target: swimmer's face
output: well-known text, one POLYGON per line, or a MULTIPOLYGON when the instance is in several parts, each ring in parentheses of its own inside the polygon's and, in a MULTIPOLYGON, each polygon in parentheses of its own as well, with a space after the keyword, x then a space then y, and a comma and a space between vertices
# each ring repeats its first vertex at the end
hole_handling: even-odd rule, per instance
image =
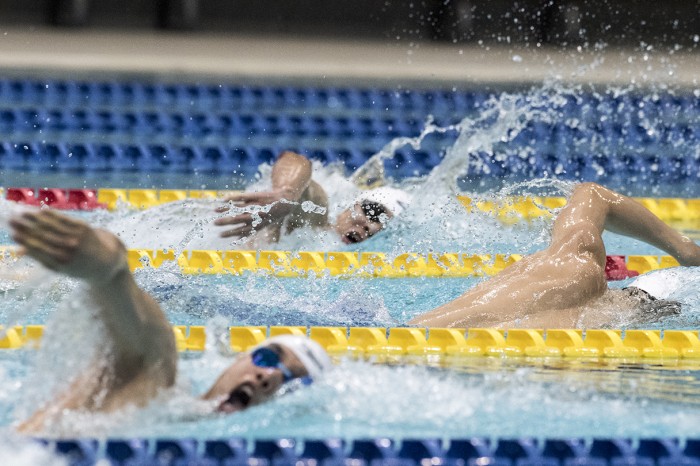
MULTIPOLYGON (((250 353, 245 353, 237 358, 220 376, 207 393, 203 395, 203 399, 219 401, 217 411, 225 413, 233 413, 261 403, 272 397, 277 390, 284 384, 284 375, 280 369, 274 368, 259 367, 254 364, 250 353)), ((279 353, 280 361, 296 377, 306 377, 308 373, 303 365, 293 353, 281 345, 271 344, 265 347, 279 353)))
POLYGON ((390 212, 380 205, 364 201, 361 203, 357 203, 351 208, 344 211, 339 214, 334 228, 345 244, 350 244, 362 242, 380 231, 384 228, 386 221, 393 216, 390 212))

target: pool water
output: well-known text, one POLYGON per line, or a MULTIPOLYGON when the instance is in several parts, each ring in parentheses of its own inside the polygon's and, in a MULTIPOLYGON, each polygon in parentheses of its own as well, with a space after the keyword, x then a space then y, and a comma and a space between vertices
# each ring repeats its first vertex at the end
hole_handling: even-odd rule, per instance
MULTIPOLYGON (((446 438, 480 436, 553 438, 572 437, 693 437, 700 434, 700 373, 697 366, 681 367, 626 364, 622 362, 564 362, 560 360, 529 362, 481 358, 447 360, 444 367, 397 361, 392 364, 347 360, 341 361, 321 380, 309 387, 276 397, 270 402, 231 416, 206 415, 206 406, 195 397, 203 392, 230 360, 214 353, 180 359, 179 385, 143 409, 129 409, 111 415, 78 413, 67 415, 58 426, 53 426, 51 435, 67 436, 114 437, 219 438, 238 436, 252 439, 282 437, 326 438, 333 437, 348 439, 373 437, 410 438, 446 438)), ((3 377, 17 381, 8 385, 0 404, 3 424, 7 426, 16 416, 17 400, 27 388, 21 381, 34 380, 26 372, 31 356, 17 355, 2 360, 3 377)))
MULTIPOLYGON (((231 361, 211 343, 204 354, 181 356, 178 385, 144 409, 128 409, 111 415, 71 413, 49 434, 63 436, 226 437, 267 438, 285 436, 360 438, 373 436, 445 438, 458 436, 609 437, 688 437, 700 435, 699 374, 695 366, 626 365, 622 362, 511 361, 491 358, 445 361, 340 361, 326 377, 308 388, 274 398, 272 402, 232 416, 207 416, 210 406, 196 399, 231 361)), ((393 255, 406 252, 530 253, 547 245, 551 218, 507 226, 484 212, 468 213, 456 200, 457 192, 484 199, 500 199, 513 194, 566 195, 572 191, 571 179, 549 172, 535 181, 515 177, 483 175, 499 167, 490 162, 512 158, 527 160, 537 143, 531 140, 532 123, 551 123, 561 118, 577 135, 571 150, 584 148, 610 153, 625 141, 601 141, 589 120, 577 120, 563 110, 578 91, 547 85, 527 92, 501 95, 479 113, 437 128, 427 125, 424 136, 445 130, 455 137, 441 152, 442 162, 420 178, 397 180, 385 173, 385 182, 403 187, 414 195, 414 204, 383 233, 353 248, 344 246, 329 233, 304 230, 282 240, 276 247, 286 250, 341 250, 378 251, 393 255)), ((160 301, 171 323, 207 325, 209 335, 220 335, 228 325, 283 325, 396 326, 461 294, 479 280, 474 278, 348 279, 331 278, 290 279, 255 276, 183 276, 175 266, 136 272, 137 282, 160 301)), ((101 331, 78 283, 31 267, 26 273, 24 260, 9 266, 0 279, 0 321, 9 324, 46 323, 48 331, 41 351, 0 351, 0 376, 5 383, 0 396, 0 425, 7 430, 65 385, 66 374, 74 374, 100 350, 101 331), (21 281, 14 280, 19 272, 29 274, 21 281)), ((118 234, 130 248, 229 249, 244 247, 242 242, 220 239, 211 224, 217 202, 191 199, 139 212, 125 211, 80 214, 81 218, 118 234)), ((696 179, 653 183, 641 175, 635 178, 611 171, 603 178, 613 187, 634 195, 697 195, 696 179)), ((646 327, 696 329, 700 320, 700 269, 687 270, 686 285, 671 297, 683 303, 683 313, 646 327)), ((352 201, 359 189, 343 179, 343 169, 315 165, 315 177, 329 186, 331 219, 352 201)), ((647 245, 606 233, 609 254, 661 254, 647 245)), ((377 156, 391 165, 397 147, 423 142, 418 136, 387 145, 377 156)), ((652 130, 664 124, 658 116, 629 112, 652 130)), ((677 149, 689 157, 698 157, 697 140, 689 137, 688 144, 677 149)), ((269 167, 262 166, 257 188, 269 183, 269 167)), ((689 225, 687 232, 697 239, 700 227, 689 225)), ((611 107, 608 117, 623 118, 611 107)))

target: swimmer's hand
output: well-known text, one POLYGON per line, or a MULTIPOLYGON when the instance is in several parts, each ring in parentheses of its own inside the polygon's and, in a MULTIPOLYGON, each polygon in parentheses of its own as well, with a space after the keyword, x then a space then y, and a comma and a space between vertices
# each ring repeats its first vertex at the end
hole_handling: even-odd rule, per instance
POLYGON ((224 231, 219 236, 224 237, 244 237, 275 223, 279 224, 293 211, 296 201, 289 191, 281 188, 280 190, 232 194, 223 199, 228 204, 215 209, 219 213, 226 213, 232 208, 245 209, 249 212, 242 212, 232 216, 223 217, 215 220, 214 224, 220 226, 234 225, 234 228, 224 231))
POLYGON ((51 270, 84 280, 94 285, 106 284, 120 271, 128 268, 125 248, 116 236, 104 230, 94 229, 84 222, 64 215, 50 209, 22 213, 10 219, 10 225, 12 229, 12 237, 22 248, 24 253, 32 257, 51 270))

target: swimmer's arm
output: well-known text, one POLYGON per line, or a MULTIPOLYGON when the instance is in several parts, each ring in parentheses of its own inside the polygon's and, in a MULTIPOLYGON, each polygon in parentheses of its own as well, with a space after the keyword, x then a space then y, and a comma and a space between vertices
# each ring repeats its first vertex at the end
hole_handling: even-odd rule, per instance
POLYGON ((325 190, 316 182, 312 178, 312 164, 307 158, 294 152, 286 151, 279 157, 272 170, 272 180, 273 190, 277 191, 281 197, 299 204, 309 201, 325 209, 323 214, 303 211, 299 205, 285 205, 288 209, 286 215, 293 214, 290 230, 302 225, 320 226, 327 225, 328 199, 325 190))
POLYGON ((156 366, 161 385, 171 385, 174 380, 177 356, 173 333, 161 309, 151 297, 138 287, 128 268, 125 248, 118 238, 106 231, 92 228, 83 222, 58 213, 52 210, 30 211, 12 219, 13 239, 32 257, 51 270, 80 279, 89 284, 89 291, 99 310, 99 314, 114 345, 114 369, 116 375, 128 380, 149 367, 156 366))
POLYGON ((276 191, 281 197, 290 201, 299 201, 309 186, 312 180, 312 166, 310 161, 302 155, 289 151, 285 151, 279 157, 273 166, 271 175, 273 191, 276 191))
MULTIPOLYGON (((224 199, 234 207, 261 206, 273 204, 268 212, 261 212, 255 216, 246 212, 234 216, 219 218, 214 223, 219 226, 234 225, 232 229, 222 232, 221 237, 243 237, 272 225, 281 225, 286 218, 291 216, 290 229, 303 225, 322 226, 327 224, 328 199, 325 192, 319 184, 312 180, 312 166, 310 161, 302 155, 287 151, 282 153, 273 166, 272 173, 272 190, 263 192, 235 193, 224 199), (308 200, 323 208, 324 213, 304 212, 300 205, 308 200)), ((229 210, 229 206, 225 206, 216 210, 223 213, 229 210)))

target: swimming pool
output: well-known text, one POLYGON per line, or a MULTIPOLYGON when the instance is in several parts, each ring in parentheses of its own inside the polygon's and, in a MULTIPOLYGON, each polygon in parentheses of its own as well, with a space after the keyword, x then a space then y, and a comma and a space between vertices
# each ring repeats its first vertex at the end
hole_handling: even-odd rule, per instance
MULTIPOLYGON (((255 168, 284 146, 307 151, 322 161, 344 160, 347 168, 359 167, 376 148, 386 147, 383 175, 419 195, 416 204, 387 230, 354 250, 383 252, 392 255, 409 252, 529 253, 547 244, 548 218, 507 225, 487 213, 466 211, 456 198, 458 191, 488 201, 514 194, 567 195, 571 180, 596 180, 637 196, 697 197, 699 115, 696 92, 612 89, 585 91, 553 85, 501 94, 482 92, 397 93, 328 88, 319 102, 335 102, 326 113, 305 121, 303 104, 323 93, 255 89, 186 95, 199 110, 209 105, 210 113, 182 111, 175 84, 157 100, 159 86, 131 86, 142 91, 138 99, 125 92, 115 101, 103 89, 128 89, 126 83, 86 85, 98 108, 61 112, 56 108, 82 92, 80 83, 14 86, 5 82, 4 105, 23 102, 27 115, 13 113, 4 120, 3 130, 16 143, 3 145, 3 182, 20 180, 12 170, 37 171, 32 183, 59 186, 77 182, 82 186, 116 181, 104 161, 120 162, 130 174, 123 187, 231 189, 240 187, 255 168), (277 114, 227 122, 223 106, 253 107, 265 101, 277 114), (437 126, 422 123, 429 112, 435 114, 437 126), (223 178, 221 172, 240 170, 234 178, 223 178), (168 112, 153 111, 158 104, 174 108, 168 112), (434 106, 420 103, 442 96, 434 106), (66 92, 49 93, 54 86, 66 92)), ((212 341, 206 353, 181 356, 179 386, 144 410, 127 410, 119 415, 68 415, 58 434, 81 437, 215 438, 242 437, 251 441, 274 437, 355 439, 359 438, 578 437, 694 437, 700 435, 697 408, 698 373, 692 363, 629 364, 622 361, 519 360, 498 358, 407 361, 390 365, 344 359, 323 382, 229 418, 202 416, 204 408, 196 398, 231 359, 218 353, 212 341)), ((460 294, 479 279, 469 278, 341 279, 332 277, 292 279, 252 275, 232 276, 181 275, 176 267, 136 271, 137 281, 163 304, 171 323, 208 326, 210 335, 221 335, 229 325, 395 326, 460 294)), ((41 351, 0 352, 0 368, 7 386, 0 401, 1 423, 5 427, 30 411, 86 359, 85 351, 98 345, 89 309, 81 300, 74 282, 31 271, 29 286, 3 279, 0 320, 7 323, 45 323, 52 329, 41 351)), ((206 228, 217 202, 192 199, 145 210, 83 213, 81 217, 119 233, 131 247, 155 249, 230 249, 237 246, 217 239, 215 230, 206 228)), ((698 328, 697 274, 692 270, 677 298, 685 305, 682 315, 643 327, 698 328)), ((316 165, 316 175, 331 186, 332 216, 358 191, 356 187, 341 180, 345 168, 316 165)), ((305 231, 310 235, 285 238, 277 247, 285 251, 343 249, 334 238, 305 231)), ((647 246, 612 235, 606 237, 609 254, 658 254, 647 246)), ((262 166, 261 187, 270 169, 262 166)), ((697 236, 697 225, 684 226, 697 236)))

